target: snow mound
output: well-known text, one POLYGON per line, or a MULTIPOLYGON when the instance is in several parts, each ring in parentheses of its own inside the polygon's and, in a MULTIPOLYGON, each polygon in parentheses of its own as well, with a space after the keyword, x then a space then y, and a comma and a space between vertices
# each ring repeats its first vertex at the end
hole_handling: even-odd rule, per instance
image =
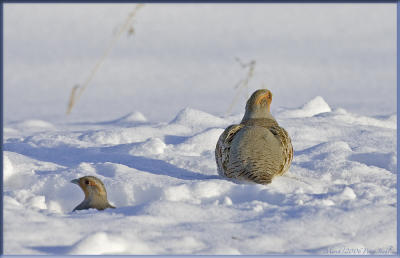
POLYGON ((186 108, 182 110, 181 110, 177 115, 170 123, 171 124, 178 124, 187 126, 192 127, 202 127, 200 128, 216 127, 223 126, 228 124, 226 120, 202 111, 190 108, 186 108))
POLYGON ((204 243, 203 242, 198 240, 193 237, 189 236, 186 236, 186 237, 174 239, 173 240, 169 242, 169 244, 171 247, 176 249, 179 248, 181 254, 189 254, 200 250, 205 248, 206 247, 204 243))
POLYGON ((135 145, 129 152, 129 154, 136 156, 144 156, 161 154, 165 151, 166 145, 161 139, 157 138, 149 138, 149 139, 142 143, 135 145))
POLYGON ((185 155, 189 155, 198 156, 203 152, 207 150, 212 150, 215 148, 217 140, 224 130, 225 129, 213 128, 212 129, 208 129, 191 137, 187 139, 182 143, 177 145, 175 149, 175 151, 182 152, 180 153, 185 153, 185 155))
POLYGON ((30 198, 28 203, 30 207, 33 207, 39 209, 47 209, 47 206, 45 200, 45 196, 35 196, 31 198, 30 198))
POLYGON ((286 118, 291 118, 310 117, 315 116, 315 115, 327 112, 331 112, 331 108, 330 107, 321 96, 317 96, 308 102, 304 104, 301 108, 297 109, 290 110, 286 110, 279 113, 279 117, 286 118))
MULTIPOLYGON (((219 184, 215 182, 200 182, 189 185, 184 184, 170 187, 164 190, 162 198, 169 201, 177 202, 186 201, 198 204, 213 198, 218 198, 230 190, 230 186, 224 185, 219 184)), ((225 197, 224 201, 228 205, 232 205, 232 200, 229 199, 229 197, 225 197)))
POLYGON ((47 209, 46 198, 45 196, 41 195, 36 195, 27 190, 23 189, 15 193, 14 198, 15 196, 16 201, 23 204, 27 207, 40 210, 44 210, 47 209))
POLYGON ((16 129, 5 127, 3 127, 4 140, 5 139, 10 137, 14 137, 18 135, 19 133, 20 132, 16 129))
POLYGON ((169 201, 180 201, 191 200, 191 195, 189 187, 185 185, 178 185, 180 186, 175 186, 165 189, 163 197, 164 198, 169 201))
POLYGON ((390 171, 394 173, 397 169, 397 157, 394 152, 388 153, 373 152, 369 152, 367 153, 356 153, 352 154, 349 158, 349 160, 356 161, 367 165, 368 166, 373 166, 382 168, 390 171))
POLYGON ((126 115, 111 122, 109 123, 116 123, 125 124, 141 122, 147 122, 147 118, 140 112, 139 111, 136 111, 129 113, 126 115))
POLYGON ((107 232, 99 232, 86 236, 74 244, 68 254, 93 255, 116 254, 123 254, 127 253, 134 254, 149 254, 150 251, 146 244, 142 242, 137 240, 128 242, 122 237, 105 233, 107 232))
POLYGON ((48 122, 41 120, 32 119, 30 120, 26 120, 18 124, 20 128, 21 127, 42 128, 46 129, 55 127, 54 126, 54 125, 48 122))
POLYGON ((14 173, 14 170, 11 162, 7 156, 3 152, 3 179, 5 183, 14 173))
POLYGON ((93 144, 114 145, 132 143, 145 141, 149 138, 154 136, 158 136, 159 129, 154 127, 138 125, 130 128, 122 128, 118 127, 110 129, 106 129, 93 131, 84 132, 80 137, 80 140, 88 144, 93 144))
POLYGON ((63 211, 63 210, 61 206, 58 202, 54 201, 49 201, 49 205, 48 203, 47 207, 50 212, 59 213, 60 215, 63 211))
POLYGON ((353 190, 349 187, 345 187, 345 188, 341 194, 341 196, 343 199, 347 199, 352 200, 356 199, 357 197, 353 190))
POLYGON ((309 154, 314 155, 312 156, 320 155, 325 153, 329 155, 346 155, 350 152, 352 151, 348 143, 343 141, 333 141, 331 142, 325 142, 312 147, 310 149, 306 150, 305 151, 309 154))
POLYGON ((388 128, 392 129, 396 129, 397 127, 397 115, 392 115, 385 118, 378 119, 378 118, 363 116, 347 112, 345 109, 339 108, 335 110, 330 114, 335 120, 338 120, 351 124, 365 125, 372 126, 388 128))

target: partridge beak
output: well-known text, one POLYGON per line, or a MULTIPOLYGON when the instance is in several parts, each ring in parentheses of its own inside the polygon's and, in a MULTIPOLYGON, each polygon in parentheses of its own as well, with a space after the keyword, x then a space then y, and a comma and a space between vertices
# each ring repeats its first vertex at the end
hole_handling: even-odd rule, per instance
POLYGON ((74 179, 69 182, 79 185, 79 179, 74 179))

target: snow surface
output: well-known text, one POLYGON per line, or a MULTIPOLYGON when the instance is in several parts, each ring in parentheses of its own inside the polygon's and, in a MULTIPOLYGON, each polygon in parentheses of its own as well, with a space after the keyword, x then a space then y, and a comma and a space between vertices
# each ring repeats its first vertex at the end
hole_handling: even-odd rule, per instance
POLYGON ((396 112, 396 4, 339 4, 264 4, 260 3, 244 4, 146 4, 137 14, 134 24, 135 34, 130 36, 124 34, 115 45, 77 103, 69 117, 64 116, 72 86, 83 84, 123 23, 136 4, 20 4, 4 3, 4 85, 5 121, 37 119, 48 121, 76 121, 111 120, 135 110, 139 111, 151 121, 167 122, 183 108, 189 107, 221 116, 227 115, 230 105, 238 92, 233 87, 248 74, 235 60, 236 56, 246 63, 252 60, 257 62, 247 91, 243 89, 231 111, 233 115, 242 112, 242 104, 253 91, 264 86, 273 92, 275 107, 297 108, 316 96, 321 96, 334 108, 342 107, 351 112, 366 115, 384 115, 396 112), (154 103, 162 108, 154 109, 154 103))
POLYGON ((351 249, 371 254, 394 253, 396 249, 396 115, 378 118, 367 117, 351 113, 343 109, 331 109, 324 99, 316 97, 297 109, 281 110, 273 114, 291 135, 295 152, 293 163, 288 173, 274 179, 270 185, 238 184, 222 179, 217 175, 214 153, 215 143, 225 127, 240 120, 241 116, 219 117, 189 107, 181 111, 168 123, 148 122, 140 112, 132 112, 122 118, 95 123, 52 123, 45 121, 22 121, 5 125, 4 156, 4 245, 6 254, 278 254, 322 254, 346 252, 351 249), (82 190, 68 181, 85 175, 95 175, 105 183, 110 202, 118 208, 102 211, 90 210, 70 212, 83 198, 82 190))

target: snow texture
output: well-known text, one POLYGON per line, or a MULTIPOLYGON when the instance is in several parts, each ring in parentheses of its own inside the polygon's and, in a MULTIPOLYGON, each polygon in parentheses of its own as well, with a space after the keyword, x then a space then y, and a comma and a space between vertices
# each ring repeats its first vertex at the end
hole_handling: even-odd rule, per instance
POLYGON ((43 132, 34 127, 22 128, 33 123, 24 121, 6 128, 4 148, 5 180, 4 205, 5 223, 4 230, 5 254, 281 254, 326 254, 352 248, 371 254, 386 251, 392 253, 396 251, 396 115, 379 119, 356 115, 341 109, 330 111, 330 107, 320 96, 296 109, 284 110, 274 115, 291 135, 295 151, 293 163, 288 173, 274 179, 270 185, 238 184, 225 180, 217 175, 214 154, 215 143, 225 127, 239 120, 240 116, 223 118, 197 110, 185 108, 170 123, 146 123, 144 117, 140 115, 140 125, 125 124, 126 119, 117 119, 112 122, 83 125, 53 124, 36 120, 35 125, 46 125, 43 132), (101 179, 107 188, 109 199, 117 208, 100 212, 96 210, 70 212, 83 198, 82 191, 69 180, 90 174, 101 179), (29 135, 16 137, 14 130, 32 130, 29 135), (38 231, 42 237, 36 237, 38 231))

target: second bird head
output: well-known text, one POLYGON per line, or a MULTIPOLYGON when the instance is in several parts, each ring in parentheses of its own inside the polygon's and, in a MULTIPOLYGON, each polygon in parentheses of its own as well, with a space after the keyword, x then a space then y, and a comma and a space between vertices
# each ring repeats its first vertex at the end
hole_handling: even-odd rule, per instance
POLYGON ((98 210, 103 210, 107 208, 116 208, 109 203, 107 197, 107 193, 103 182, 99 179, 93 176, 85 176, 77 179, 71 180, 71 183, 77 184, 81 188, 85 195, 85 199, 76 207, 75 207, 73 211, 77 210, 81 210, 85 209, 94 208, 98 210))

